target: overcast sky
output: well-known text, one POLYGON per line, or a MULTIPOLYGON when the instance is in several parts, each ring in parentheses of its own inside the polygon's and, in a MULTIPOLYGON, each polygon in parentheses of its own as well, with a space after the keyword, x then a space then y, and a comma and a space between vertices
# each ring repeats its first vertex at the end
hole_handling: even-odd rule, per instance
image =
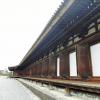
POLYGON ((37 38, 40 34, 50 19, 52 15, 53 15, 55 11, 59 6, 62 0, 0 0, 0 69, 5 69, 9 66, 14 66, 19 64, 22 59, 28 51, 32 45, 36 40, 37 38))

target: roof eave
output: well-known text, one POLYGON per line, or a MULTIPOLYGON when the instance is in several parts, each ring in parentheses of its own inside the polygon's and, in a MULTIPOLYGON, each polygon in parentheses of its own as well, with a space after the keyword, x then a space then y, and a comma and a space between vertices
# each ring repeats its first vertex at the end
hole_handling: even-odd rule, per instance
POLYGON ((35 49, 40 43, 48 33, 57 22, 64 14, 74 2, 76 0, 68 0, 66 1, 60 6, 58 10, 53 16, 46 26, 45 28, 37 40, 32 46, 31 48, 27 53, 22 60, 19 65, 20 65, 25 62, 25 61, 35 49))

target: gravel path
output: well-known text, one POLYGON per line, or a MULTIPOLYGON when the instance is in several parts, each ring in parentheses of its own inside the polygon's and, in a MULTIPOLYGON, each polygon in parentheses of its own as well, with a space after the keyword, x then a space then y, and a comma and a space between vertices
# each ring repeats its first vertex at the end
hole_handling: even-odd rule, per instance
POLYGON ((17 80, 4 77, 0 77, 0 100, 40 100, 40 98, 38 97, 25 87, 19 82, 17 80))

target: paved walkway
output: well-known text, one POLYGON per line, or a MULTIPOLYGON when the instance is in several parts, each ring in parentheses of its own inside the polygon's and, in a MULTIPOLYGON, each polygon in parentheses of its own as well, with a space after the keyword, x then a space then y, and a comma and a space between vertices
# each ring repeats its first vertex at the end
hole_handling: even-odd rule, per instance
POLYGON ((0 100, 41 100, 29 90, 25 87, 19 82, 16 80, 8 78, 2 77, 0 77, 0 100))

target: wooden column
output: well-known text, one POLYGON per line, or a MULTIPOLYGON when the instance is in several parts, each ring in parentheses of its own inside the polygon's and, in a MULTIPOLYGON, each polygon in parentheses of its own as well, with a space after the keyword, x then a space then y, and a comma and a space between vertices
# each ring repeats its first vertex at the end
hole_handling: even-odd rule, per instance
POLYGON ((36 61, 35 66, 35 76, 37 76, 38 72, 38 63, 36 61))
POLYGON ((29 76, 32 77, 32 66, 31 68, 32 64, 30 67, 29 74, 29 76))
POLYGON ((35 72, 35 64, 32 64, 32 75, 34 78, 35 72))
POLYGON ((42 61, 42 77, 46 77, 48 74, 48 58, 46 57, 44 57, 42 61))
POLYGON ((40 77, 41 73, 41 69, 40 62, 39 60, 37 63, 37 75, 35 76, 40 77))
POLYGON ((37 63, 35 61, 34 68, 34 76, 37 76, 37 63))
POLYGON ((42 75, 42 66, 43 68, 42 64, 42 60, 43 60, 42 58, 39 62, 39 74, 40 78, 42 75))
POLYGON ((29 68, 27 68, 27 75, 29 78, 29 68))
POLYGON ((51 77, 56 77, 57 76, 56 74, 57 70, 56 72, 57 67, 56 69, 56 64, 57 60, 56 62, 56 56, 54 54, 50 54, 52 55, 49 55, 49 67, 48 76, 51 77))
POLYGON ((45 77, 49 76, 48 75, 49 64, 49 60, 47 56, 45 59, 45 77))
POLYGON ((90 75, 91 77, 91 69, 90 65, 89 52, 90 54, 89 50, 89 46, 84 44, 85 45, 77 45, 77 56, 78 70, 78 76, 79 76, 83 79, 87 79, 90 75))
POLYGON ((31 65, 31 78, 33 75, 33 62, 31 65))
POLYGON ((42 70, 41 77, 44 77, 45 71, 45 58, 43 58, 42 61, 42 70))
POLYGON ((25 67, 25 76, 27 76, 27 69, 25 67))
POLYGON ((30 67, 29 71, 29 75, 31 78, 32 74, 32 71, 30 67))
POLYGON ((69 77, 69 55, 66 51, 62 51, 60 54, 60 76, 64 78, 67 77, 69 77))
POLYGON ((37 76, 40 77, 41 77, 42 73, 42 59, 38 61, 37 64, 37 76))
POLYGON ((27 69, 25 67, 25 76, 27 76, 27 69))

